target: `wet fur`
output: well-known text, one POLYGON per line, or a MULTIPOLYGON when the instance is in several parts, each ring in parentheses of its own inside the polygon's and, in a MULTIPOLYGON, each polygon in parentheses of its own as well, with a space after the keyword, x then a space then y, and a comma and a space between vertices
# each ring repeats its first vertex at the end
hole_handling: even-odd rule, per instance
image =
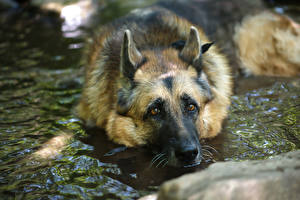
MULTIPOLYGON (((86 67, 85 84, 80 102, 78 106, 78 114, 88 125, 101 127, 106 130, 107 134, 113 141, 130 147, 150 143, 154 141, 153 130, 157 124, 145 121, 145 115, 150 102, 159 97, 164 98, 170 107, 170 111, 181 126, 178 104, 183 93, 187 94, 197 101, 199 107, 199 113, 195 122, 200 138, 210 138, 215 136, 220 132, 223 120, 227 115, 227 110, 230 103, 232 84, 229 67, 226 59, 219 51, 217 47, 213 45, 202 55, 202 71, 200 77, 194 66, 180 58, 178 49, 174 48, 171 44, 177 41, 186 41, 190 31, 191 23, 166 10, 153 8, 136 11, 124 18, 118 20, 111 24, 101 27, 89 45, 86 52, 86 67), (124 33, 127 28, 131 31, 135 44, 146 60, 140 62, 133 76, 133 81, 136 85, 131 84, 127 77, 123 77, 120 71, 120 54, 124 33), (122 113, 121 107, 130 107, 122 113), (172 76, 172 85, 167 79, 172 76)), ((202 44, 210 42, 200 27, 197 27, 202 44)))

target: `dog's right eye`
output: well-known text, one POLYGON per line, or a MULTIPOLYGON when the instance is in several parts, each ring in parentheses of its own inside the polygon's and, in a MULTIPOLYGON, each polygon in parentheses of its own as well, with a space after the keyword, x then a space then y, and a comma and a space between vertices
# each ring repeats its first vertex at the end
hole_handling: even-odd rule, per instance
POLYGON ((194 104, 190 104, 187 106, 187 110, 191 112, 194 111, 195 111, 196 107, 194 104))
POLYGON ((159 114, 160 113, 160 109, 156 107, 154 109, 153 107, 150 111, 150 114, 153 116, 155 116, 159 114))

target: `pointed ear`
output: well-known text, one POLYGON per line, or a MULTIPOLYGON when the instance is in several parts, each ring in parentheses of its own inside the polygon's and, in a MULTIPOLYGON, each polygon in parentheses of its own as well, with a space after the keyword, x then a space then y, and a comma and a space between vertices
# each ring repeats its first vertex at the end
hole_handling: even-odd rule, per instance
POLYGON ((130 30, 126 29, 128 30, 125 30, 123 42, 121 49, 120 69, 120 70, 124 77, 126 77, 130 79, 131 80, 133 80, 134 74, 137 69, 138 65, 142 63, 144 59, 142 55, 136 47, 136 46, 133 40, 130 30))
POLYGON ((180 57, 185 61, 189 63, 194 66, 199 76, 202 70, 201 62, 202 48, 199 33, 196 27, 192 26, 190 28, 190 32, 187 40, 181 52, 180 53, 180 57))
POLYGON ((191 63, 201 55, 201 43, 198 31, 194 26, 191 26, 189 35, 184 47, 180 53, 180 56, 185 60, 188 62, 192 62, 191 63))

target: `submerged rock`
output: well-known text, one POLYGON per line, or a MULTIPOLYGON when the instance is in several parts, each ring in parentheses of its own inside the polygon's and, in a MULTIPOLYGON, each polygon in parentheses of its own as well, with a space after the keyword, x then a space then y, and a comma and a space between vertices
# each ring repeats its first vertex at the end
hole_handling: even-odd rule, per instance
POLYGON ((167 182, 162 185, 159 191, 157 199, 160 200, 185 200, 183 199, 194 200, 198 199, 205 200, 216 200, 220 199, 225 200, 244 199, 242 200, 258 199, 263 200, 267 199, 278 200, 286 199, 293 200, 299 199, 300 193, 300 150, 276 156, 270 159, 259 161, 227 162, 221 162, 213 164, 207 169, 203 171, 186 175, 176 179, 167 182))

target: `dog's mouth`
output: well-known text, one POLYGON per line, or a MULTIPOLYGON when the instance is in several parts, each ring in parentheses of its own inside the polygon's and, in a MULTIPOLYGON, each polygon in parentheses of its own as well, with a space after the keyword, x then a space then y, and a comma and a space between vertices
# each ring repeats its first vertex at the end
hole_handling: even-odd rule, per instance
POLYGON ((159 168, 167 166, 181 168, 190 168, 195 167, 201 164, 202 160, 201 152, 200 150, 198 154, 194 159, 188 160, 182 160, 182 158, 178 158, 175 154, 174 151, 160 151, 160 153, 157 152, 157 151, 153 151, 151 152, 155 154, 151 162, 150 166, 159 167, 159 168))
POLYGON ((195 167, 201 164, 201 155, 198 155, 197 158, 196 158, 192 160, 187 161, 183 161, 180 159, 176 157, 172 157, 172 156, 168 158, 169 162, 168 161, 168 166, 170 166, 182 168, 190 168, 195 167))

